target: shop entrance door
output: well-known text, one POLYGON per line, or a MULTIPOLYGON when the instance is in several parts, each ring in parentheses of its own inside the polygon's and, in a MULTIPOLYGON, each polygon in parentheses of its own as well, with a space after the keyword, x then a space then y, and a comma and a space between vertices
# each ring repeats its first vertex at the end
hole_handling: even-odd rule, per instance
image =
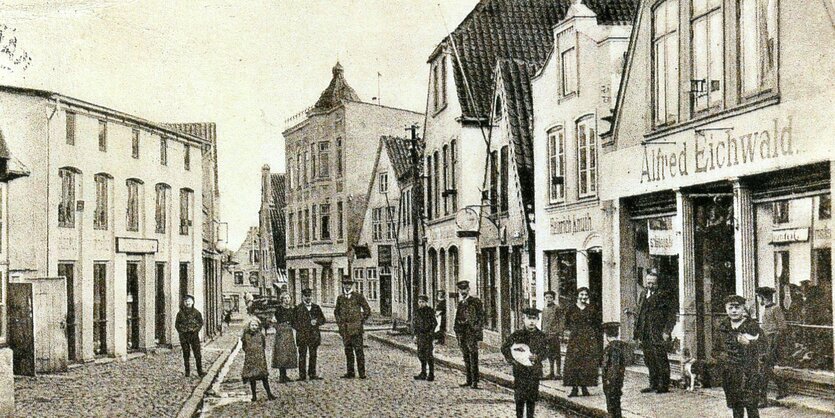
POLYGON ((697 358, 712 359, 711 351, 720 322, 725 316, 724 301, 725 297, 735 293, 735 272, 734 239, 732 195, 717 195, 713 197, 694 198, 695 216, 694 232, 695 252, 694 252, 696 287, 695 301, 696 305, 697 358))
POLYGON ((139 268, 139 262, 127 262, 127 348, 131 350, 139 349, 139 268))
POLYGON ((587 251, 588 261, 589 289, 591 293, 591 303, 597 308, 596 311, 598 323, 602 323, 603 302, 603 297, 602 293, 603 289, 602 282, 602 252, 600 248, 592 248, 587 251))
POLYGON ((65 278, 66 288, 66 321, 67 351, 68 359, 71 363, 77 361, 77 318, 75 304, 74 277, 75 266, 74 263, 58 263, 58 276, 65 278))
POLYGON ((165 276, 166 270, 166 263, 162 262, 157 262, 155 265, 155 339, 157 344, 164 344, 167 342, 165 337, 166 323, 167 320, 165 312, 166 308, 166 294, 165 290, 166 286, 165 276))
POLYGON ((107 264, 103 263, 95 263, 93 271, 94 280, 93 285, 93 322, 94 326, 93 335, 94 354, 98 355, 103 355, 107 353, 108 349, 107 342, 108 341, 107 332, 107 264))
POLYGON ((381 315, 388 317, 392 316, 391 315, 392 288, 391 284, 392 280, 391 271, 390 267, 381 267, 380 272, 379 281, 380 287, 379 291, 381 315))

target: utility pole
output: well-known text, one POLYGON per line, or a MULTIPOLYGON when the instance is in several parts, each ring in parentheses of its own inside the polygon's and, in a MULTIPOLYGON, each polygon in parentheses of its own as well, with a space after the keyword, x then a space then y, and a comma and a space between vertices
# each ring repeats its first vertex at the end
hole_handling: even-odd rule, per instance
POLYGON ((418 308, 417 298, 420 291, 420 237, 420 224, 422 220, 423 196, 422 173, 422 152, 417 132, 418 128, 417 124, 413 124, 405 130, 411 133, 409 141, 411 153, 413 169, 412 173, 413 179, 413 198, 411 199, 412 243, 413 249, 411 276, 411 291, 407 293, 410 309, 410 322, 413 330, 415 314, 418 308))

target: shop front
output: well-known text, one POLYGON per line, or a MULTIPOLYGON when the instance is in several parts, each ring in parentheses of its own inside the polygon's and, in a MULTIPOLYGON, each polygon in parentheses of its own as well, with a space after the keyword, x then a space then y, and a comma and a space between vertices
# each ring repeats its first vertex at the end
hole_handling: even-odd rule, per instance
POLYGON ((618 212, 611 223, 615 249, 611 275, 620 285, 619 313, 627 337, 631 337, 645 274, 650 267, 659 270, 659 285, 677 296, 678 318, 673 334, 673 359, 699 358, 711 363, 718 324, 725 316, 723 300, 727 295, 738 294, 747 298, 749 315, 758 318, 761 307, 755 301, 755 288, 766 285, 777 289, 776 301, 784 310, 790 326, 780 372, 798 380, 819 385, 800 385, 796 389, 816 392, 833 381, 833 312, 831 236, 832 146, 822 141, 812 126, 800 125, 790 110, 775 106, 692 129, 687 129, 604 154, 601 166, 611 171, 601 177, 612 180, 603 189, 603 198, 618 212))

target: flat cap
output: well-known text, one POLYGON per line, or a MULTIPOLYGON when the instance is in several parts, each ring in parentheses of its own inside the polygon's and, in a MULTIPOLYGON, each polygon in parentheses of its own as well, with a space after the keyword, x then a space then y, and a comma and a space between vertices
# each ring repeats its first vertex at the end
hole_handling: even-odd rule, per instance
POLYGON ((456 287, 459 289, 468 289, 469 287, 469 281, 465 280, 461 280, 456 283, 456 287))
POLYGON ((351 277, 346 275, 345 277, 344 275, 341 281, 342 284, 353 284, 354 282, 354 281, 351 277))
POLYGON ((190 300, 195 301, 195 297, 189 294, 185 294, 182 299, 184 300, 188 299, 192 299, 190 300))

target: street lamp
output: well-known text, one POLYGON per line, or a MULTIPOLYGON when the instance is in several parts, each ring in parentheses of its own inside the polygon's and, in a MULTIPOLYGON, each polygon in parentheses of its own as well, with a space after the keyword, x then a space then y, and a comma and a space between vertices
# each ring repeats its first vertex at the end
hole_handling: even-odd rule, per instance
POLYGON ((216 231, 215 235, 217 238, 215 244, 215 249, 219 252, 223 253, 228 249, 227 245, 228 241, 228 223, 226 222, 213 221, 216 225, 216 231))

